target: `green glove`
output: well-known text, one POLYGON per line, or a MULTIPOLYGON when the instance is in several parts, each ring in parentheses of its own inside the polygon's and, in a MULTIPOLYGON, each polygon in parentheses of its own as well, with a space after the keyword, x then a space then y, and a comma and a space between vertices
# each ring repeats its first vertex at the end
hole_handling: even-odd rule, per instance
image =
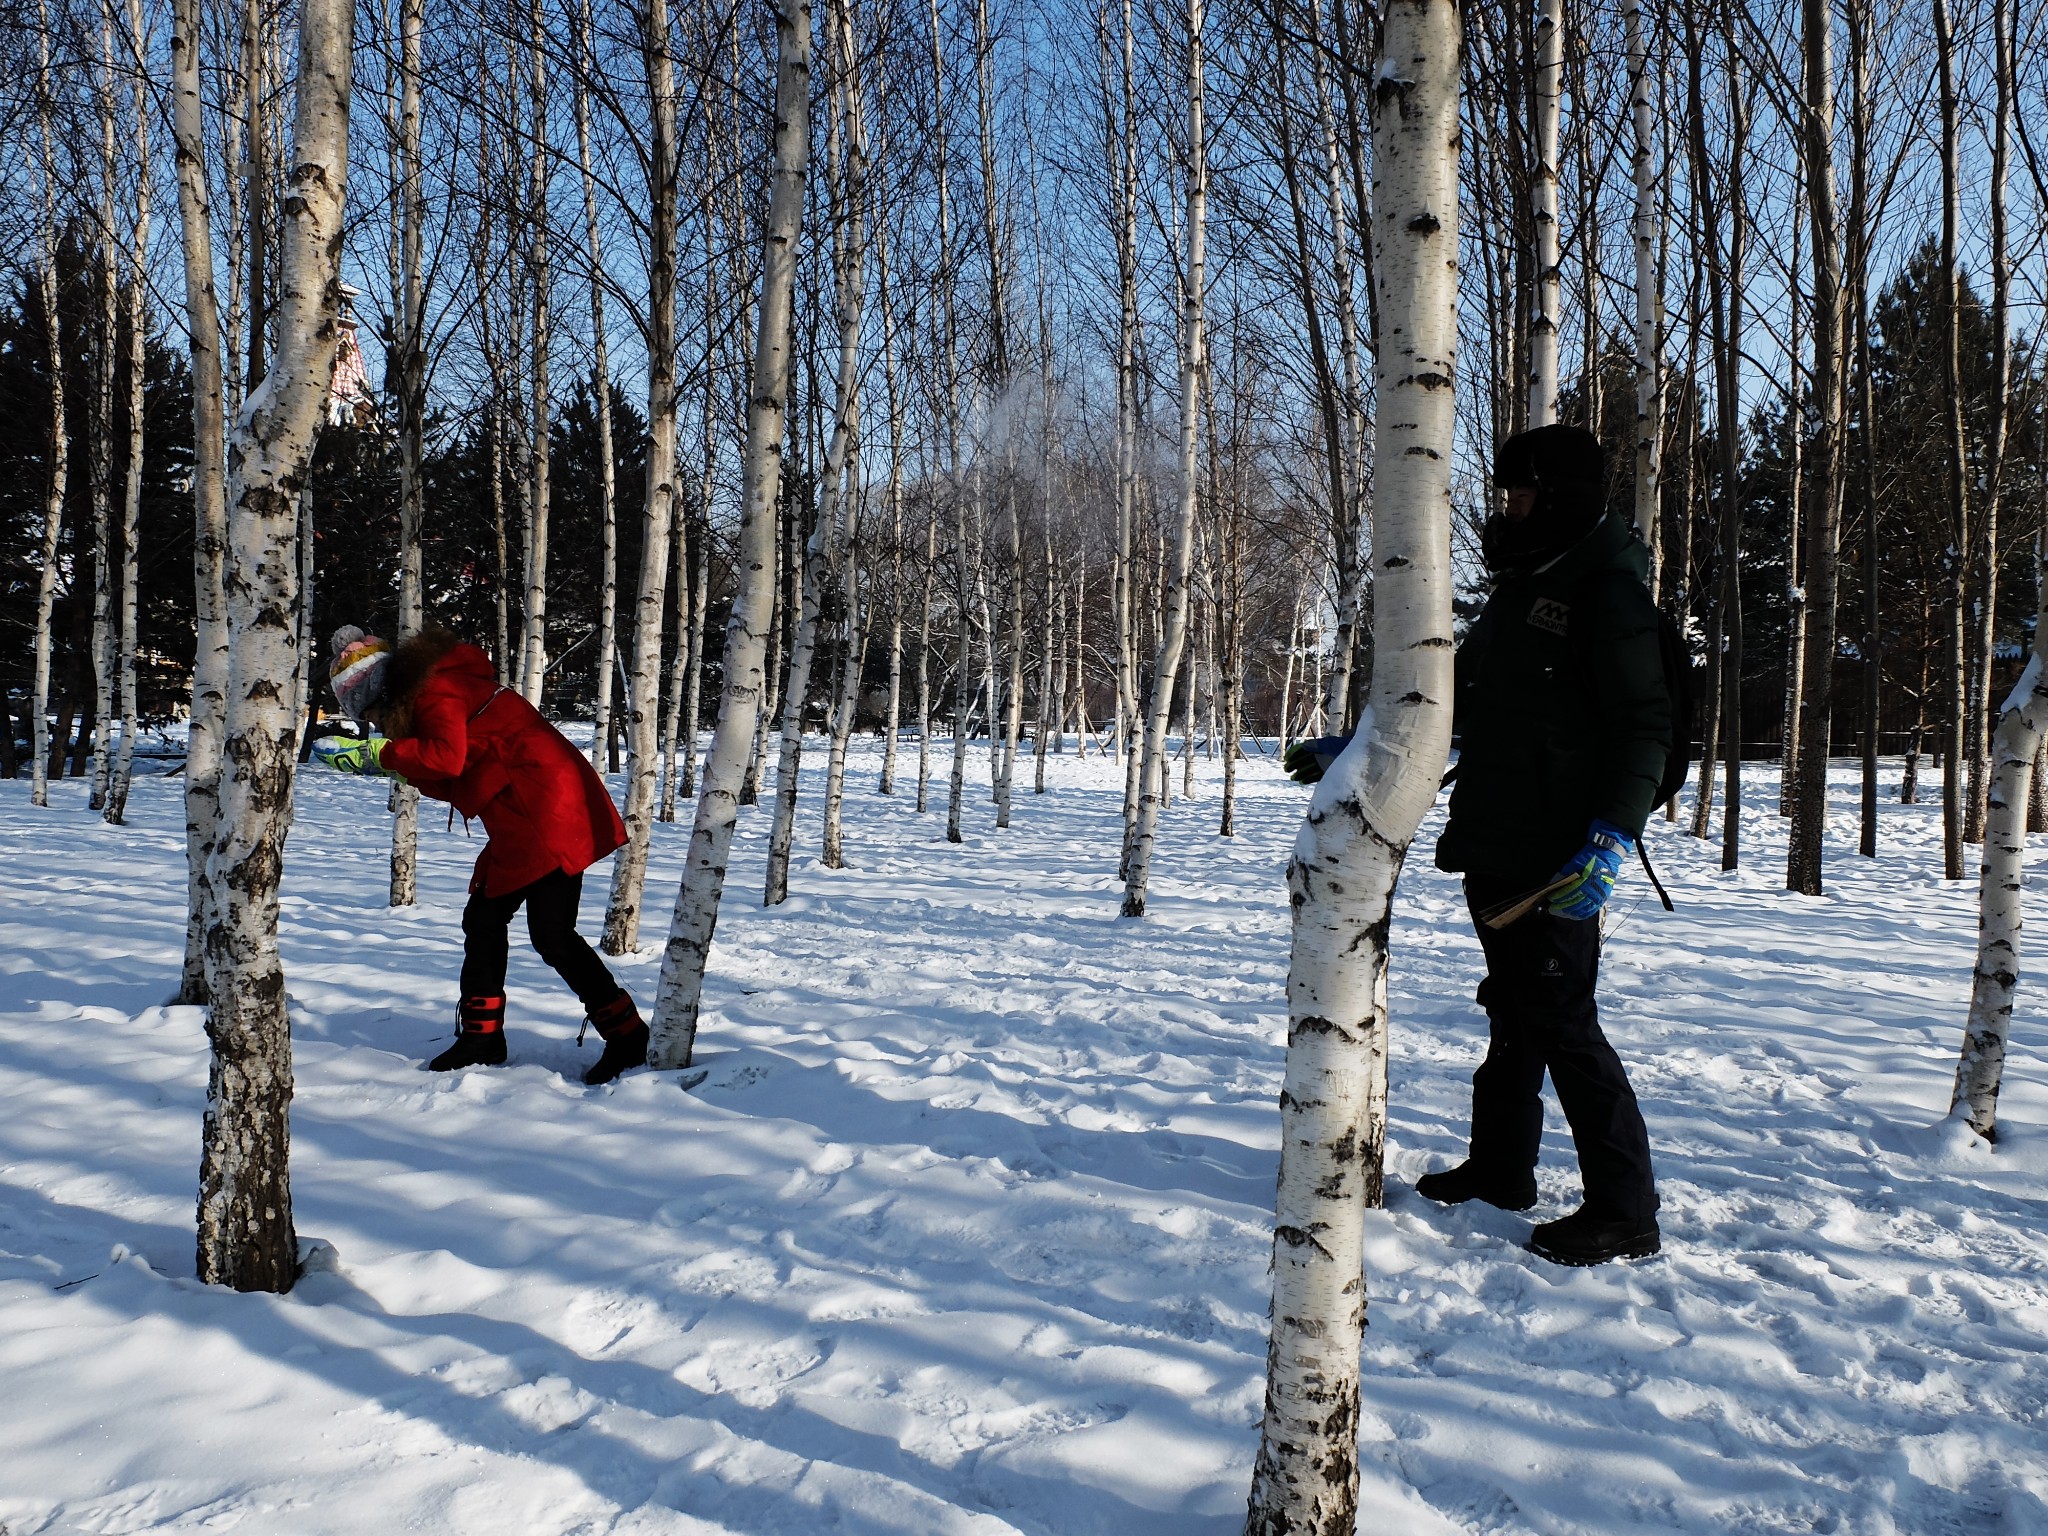
POLYGON ((312 756, 315 761, 341 772, 372 775, 382 774, 381 754, 388 741, 380 736, 361 738, 343 736, 331 736, 318 739, 313 743, 312 756))
POLYGON ((1299 742, 1290 747, 1282 761, 1282 767, 1296 784, 1310 785, 1319 782, 1351 740, 1350 734, 1325 736, 1299 742))

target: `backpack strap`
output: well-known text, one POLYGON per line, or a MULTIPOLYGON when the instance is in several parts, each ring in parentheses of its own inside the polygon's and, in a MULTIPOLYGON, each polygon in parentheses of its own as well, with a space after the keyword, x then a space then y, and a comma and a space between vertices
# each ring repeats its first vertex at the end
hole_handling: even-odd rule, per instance
POLYGON ((1636 846, 1642 865, 1666 912, 1675 912, 1675 907, 1665 888, 1659 879, 1647 855, 1646 840, 1639 837, 1636 841, 1636 846))

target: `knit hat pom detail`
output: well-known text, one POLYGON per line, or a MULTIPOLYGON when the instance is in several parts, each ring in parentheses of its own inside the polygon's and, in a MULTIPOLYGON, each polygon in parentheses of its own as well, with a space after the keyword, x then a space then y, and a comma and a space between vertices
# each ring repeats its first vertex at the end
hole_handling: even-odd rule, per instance
POLYGON ((330 641, 333 657, 329 671, 331 686, 338 702, 346 713, 359 717, 364 710, 376 704, 383 695, 386 669, 389 663, 390 647, 383 639, 367 634, 357 626, 349 625, 336 629, 330 641))

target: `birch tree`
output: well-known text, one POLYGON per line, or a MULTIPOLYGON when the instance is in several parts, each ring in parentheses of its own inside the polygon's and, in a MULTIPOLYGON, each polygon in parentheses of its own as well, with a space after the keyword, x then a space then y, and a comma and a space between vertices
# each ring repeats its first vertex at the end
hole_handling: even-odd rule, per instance
POLYGON ((1805 86, 1802 114, 1806 204, 1810 221, 1813 267, 1812 310, 1814 340, 1813 393, 1818 417, 1805 555, 1806 645, 1791 833, 1788 844, 1788 889, 1810 895, 1821 894, 1832 705, 1832 675, 1837 646, 1837 560, 1840 534, 1844 333, 1841 251, 1835 196, 1832 8, 1827 0, 1802 0, 1802 34, 1805 86))
POLYGON ((738 794, 765 688, 764 654, 773 613, 781 452, 790 376, 790 322, 809 153, 809 95, 811 20, 808 0, 776 0, 774 11, 777 44, 772 183, 765 232, 744 461, 744 509, 735 568, 738 586, 725 638, 724 683, 718 720, 705 761, 689 853, 663 958, 650 1034, 649 1065, 659 1069, 686 1066, 691 1059, 708 959, 738 806, 738 794))
POLYGON ((661 648, 671 523, 676 510, 677 442, 675 358, 676 354, 677 126, 672 45, 667 0, 649 0, 641 19, 641 44, 648 88, 650 135, 647 158, 649 203, 648 414, 649 440, 642 522, 642 559, 634 616, 634 657, 626 699, 629 751, 624 819, 629 839, 615 854, 610 895, 601 946, 606 954, 626 954, 636 948, 649 846, 656 807, 661 648))
POLYGON ((1560 367, 1560 335, 1562 284, 1558 214, 1560 113, 1562 92, 1563 36, 1562 0, 1537 0, 1535 24, 1534 134, 1536 157, 1531 191, 1535 239, 1534 311, 1529 326, 1529 368, 1527 425, 1532 428, 1556 422, 1560 367))
MULTIPOLYGON (((401 643, 419 631, 424 621, 422 533, 425 515, 424 443, 426 400, 423 259, 425 208, 421 143, 421 84, 424 0, 400 0, 395 184, 398 206, 398 267, 393 304, 398 417, 397 447, 399 493, 398 638, 401 643)), ((394 818, 389 873, 389 902, 392 907, 410 906, 416 901, 418 791, 402 781, 393 782, 388 806, 394 818)))
POLYGON ((278 950, 278 889, 291 813, 297 719, 289 695, 298 637, 290 621, 296 577, 297 498, 325 403, 337 337, 339 263, 349 126, 353 7, 344 0, 304 0, 299 25, 297 93, 277 295, 277 351, 264 383, 249 399, 228 448, 228 544, 224 584, 230 648, 220 801, 220 836, 208 869, 216 921, 207 935, 212 994, 207 1028, 212 1045, 197 1213, 197 1271, 201 1281, 246 1290, 286 1291, 297 1276, 289 1177, 289 1108, 292 1091, 291 1044, 283 968, 278 950))
MULTIPOLYGON (((856 553, 848 546, 841 555, 840 511, 847 502, 853 445, 859 429, 859 350, 865 298, 865 185, 867 148, 850 20, 845 13, 852 0, 831 0, 828 24, 832 45, 832 86, 827 145, 827 197, 838 328, 838 354, 830 430, 815 521, 801 555, 800 596, 786 673, 777 783, 769 840, 763 904, 773 906, 785 900, 799 780, 805 706, 816 645, 824 582, 842 557, 851 570, 856 553)), ((853 645, 857 613, 856 594, 848 588, 848 645, 853 645)))
MULTIPOLYGON (((54 104, 48 0, 37 0, 38 64, 36 106, 40 152, 40 198, 36 279, 45 329, 51 423, 37 587, 37 612, 31 700, 33 754, 31 800, 36 807, 47 807, 50 758, 49 721, 52 657, 52 629, 58 572, 57 555, 69 478, 69 434, 67 427, 64 355, 58 299, 57 244, 57 176, 53 119, 54 104)), ((195 719, 198 713, 199 688, 195 678, 195 719)), ((201 655, 206 656, 203 628, 201 655)))
POLYGON ((1958 249, 1960 213, 1960 103, 1956 80, 1954 27, 1947 0, 1932 0, 1938 71, 1942 193, 1941 262, 1943 289, 1944 438, 1948 479, 1948 539, 1945 557, 1948 576, 1942 769, 1944 878, 1963 879, 1964 806, 1961 761, 1964 754, 1966 590, 1970 542, 1968 449, 1961 366, 1962 273, 1958 249))
POLYGON ((1367 1298, 1360 1260, 1364 1209, 1379 1199, 1386 1074, 1387 939, 1394 892, 1406 851, 1433 797, 1450 742, 1452 675, 1450 528, 1457 301, 1459 11, 1452 0, 1390 0, 1373 103, 1375 291, 1380 328, 1376 361, 1375 669, 1360 729, 1316 791, 1288 869, 1295 928, 1288 981, 1290 1030, 1281 1106, 1281 1157, 1273 1261, 1274 1289, 1265 1409, 1246 1525, 1248 1536, 1350 1532, 1356 1523, 1358 1490, 1359 1349, 1367 1298))
MULTIPOLYGON (((1658 202, 1657 107, 1652 76, 1650 42, 1644 25, 1642 0, 1623 0, 1625 45, 1629 63, 1633 177, 1636 196, 1631 231, 1634 252, 1635 342, 1634 373, 1635 403, 1634 504, 1636 525, 1641 529, 1650 553, 1649 585, 1654 599, 1660 592, 1662 537, 1661 503, 1664 388, 1662 360, 1663 282, 1661 227, 1658 202)), ((1598 389, 1598 369, 1594 369, 1590 387, 1598 389)))
POLYGON ((129 0, 126 9, 133 140, 133 213, 124 263, 127 270, 125 364, 127 441, 123 475, 121 563, 117 657, 122 736, 110 775, 104 820, 116 826, 125 821, 137 736, 137 632, 140 574, 139 550, 144 450, 144 358, 146 327, 147 253, 152 210, 149 122, 146 63, 147 41, 141 0, 129 0))
POLYGON ((599 558, 600 615, 598 629, 591 762, 603 772, 603 757, 611 732, 613 685, 616 666, 617 548, 616 481, 608 343, 604 303, 604 269, 593 174, 590 81, 597 68, 591 0, 580 0, 578 15, 578 51, 574 104, 590 284, 590 306, 592 333, 592 381, 597 408, 600 545, 599 558))
MULTIPOLYGON (((2048 584, 2036 584, 2041 599, 2028 665, 2005 703, 1994 737, 1994 758, 1987 788, 1980 887, 1980 927, 1969 1014, 1950 1109, 1989 1142, 1997 1139, 1996 1109, 2019 974, 2024 856, 2033 775, 2038 771, 2038 753, 2048 730, 2048 584)), ((2015 77, 2014 20, 2007 0, 1992 0, 1995 98, 1990 174, 1994 419, 1990 436, 1989 497, 1995 499, 2007 446, 2010 351, 2010 256, 2006 198, 2015 77)))
POLYGON ((1207 0, 1190 0, 1187 13, 1187 90, 1186 249, 1182 287, 1180 382, 1181 396, 1178 499, 1171 556, 1167 559, 1163 628, 1153 670, 1154 684, 1146 718, 1137 819, 1127 861, 1122 912, 1127 918, 1144 915, 1151 860, 1166 780, 1170 709, 1186 643, 1190 601, 1189 580, 1199 486, 1198 465, 1205 358, 1204 309, 1208 182, 1204 104, 1203 30, 1207 0))

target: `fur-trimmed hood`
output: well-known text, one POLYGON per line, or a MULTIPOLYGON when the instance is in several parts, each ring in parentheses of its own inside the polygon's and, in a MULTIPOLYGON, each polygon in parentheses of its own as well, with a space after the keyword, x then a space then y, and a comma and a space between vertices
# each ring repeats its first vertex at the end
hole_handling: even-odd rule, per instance
POLYGON ((463 641, 453 632, 440 625, 430 623, 393 649, 385 679, 384 696, 378 707, 385 735, 394 738, 411 736, 413 707, 420 688, 435 667, 463 641))

